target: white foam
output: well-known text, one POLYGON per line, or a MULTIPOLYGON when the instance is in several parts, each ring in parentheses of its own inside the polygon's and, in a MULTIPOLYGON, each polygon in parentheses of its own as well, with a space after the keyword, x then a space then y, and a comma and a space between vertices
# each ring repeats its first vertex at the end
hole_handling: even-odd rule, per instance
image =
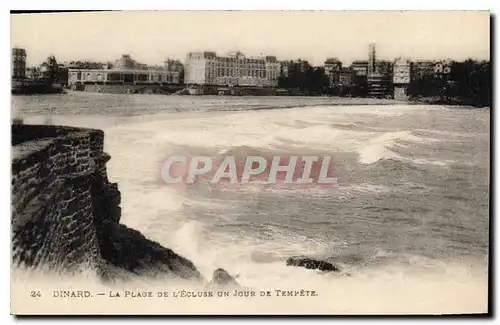
POLYGON ((420 159, 407 159, 413 163, 418 164, 426 165, 445 166, 456 163, 456 161, 454 160, 434 160, 424 159, 418 158, 420 159))
POLYGON ((410 131, 401 131, 399 132, 392 132, 383 134, 372 138, 368 140, 366 145, 361 146, 358 150, 360 157, 360 162, 364 164, 369 164, 374 163, 382 159, 387 159, 392 158, 401 159, 403 158, 389 149, 395 145, 397 140, 400 140, 416 142, 425 142, 422 138, 412 135, 410 131))
MULTIPOLYGON (((170 146, 186 146, 213 149, 222 154, 235 147, 247 147, 269 149, 285 146, 291 148, 307 148, 312 150, 347 151, 358 151, 361 163, 370 164, 382 159, 404 159, 394 152, 394 147, 399 140, 419 143, 438 140, 440 139, 417 137, 409 131, 387 132, 366 132, 353 129, 345 130, 331 127, 332 124, 356 126, 349 122, 346 112, 353 113, 348 109, 343 107, 337 108, 313 107, 293 110, 253 111, 210 116, 205 114, 200 117, 187 117, 179 119, 150 121, 125 125, 109 129, 107 139, 117 144, 108 143, 108 147, 117 147, 122 144, 129 147, 134 146, 135 150, 127 150, 127 159, 137 160, 141 157, 156 157, 166 152, 170 146), (305 121, 298 126, 297 121, 305 121), (275 121, 285 121, 280 124, 275 121)), ((383 106, 374 110, 357 107, 358 111, 374 114, 397 114, 397 106, 383 106)), ((149 170, 158 166, 150 164, 149 170)), ((124 163, 121 156, 121 164, 124 163)))
POLYGON ((353 193, 385 193, 389 192, 389 188, 386 186, 379 185, 366 183, 361 183, 363 184, 350 185, 345 188, 346 191, 353 193))

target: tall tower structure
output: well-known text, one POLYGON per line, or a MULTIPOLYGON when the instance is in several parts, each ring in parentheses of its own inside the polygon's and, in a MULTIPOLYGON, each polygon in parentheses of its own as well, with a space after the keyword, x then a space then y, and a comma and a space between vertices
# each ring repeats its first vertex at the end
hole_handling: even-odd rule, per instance
POLYGON ((390 94, 390 81, 387 73, 380 70, 376 61, 376 53, 375 44, 369 44, 368 67, 367 79, 368 83, 368 96, 376 98, 384 98, 390 94))
POLYGON ((377 72, 376 69, 376 52, 375 45, 376 44, 372 43, 370 44, 369 45, 368 65, 368 77, 377 72))
POLYGON ((13 48, 12 51, 12 78, 15 79, 24 79, 26 76, 26 56, 27 58, 26 50, 21 48, 13 48))

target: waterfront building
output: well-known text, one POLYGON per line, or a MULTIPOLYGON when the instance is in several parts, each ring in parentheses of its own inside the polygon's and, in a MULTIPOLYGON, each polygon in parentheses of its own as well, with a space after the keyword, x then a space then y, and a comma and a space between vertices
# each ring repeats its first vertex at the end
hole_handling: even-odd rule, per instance
POLYGON ((281 67, 280 71, 281 71, 280 75, 285 78, 289 76, 289 71, 288 62, 286 61, 281 61, 281 67))
POLYGON ((273 87, 277 87, 278 83, 278 78, 280 77, 281 73, 281 63, 278 61, 276 56, 266 56, 265 59, 265 73, 268 85, 269 86, 273 87))
POLYGON ((299 58, 300 59, 294 60, 286 60, 279 62, 280 68, 281 74, 280 72, 281 77, 287 78, 293 76, 291 75, 303 74, 308 73, 306 72, 313 68, 312 67, 307 60, 303 60, 299 58))
POLYGON ((368 67, 367 71, 368 89, 368 97, 383 98, 390 96, 392 92, 391 90, 392 86, 392 64, 388 61, 376 61, 376 53, 375 44, 369 44, 368 67))
POLYGON ((25 79, 26 77, 26 62, 27 54, 25 49, 19 48, 13 48, 12 51, 12 76, 10 76, 14 79, 25 79))
POLYGON ((408 59, 398 58, 394 61, 393 75, 394 95, 394 99, 403 100, 407 99, 407 89, 408 85, 411 81, 412 77, 412 63, 408 59))
POLYGON ((89 61, 72 61, 68 62, 63 63, 67 68, 78 69, 109 69, 113 67, 113 64, 110 62, 105 63, 101 62, 89 61))
POLYGON ((40 78, 41 74, 40 69, 40 67, 27 67, 26 70, 26 79, 36 79, 40 78))
MULTIPOLYGON (((148 69, 148 65, 143 63, 138 62, 132 58, 129 54, 124 54, 117 60, 116 60, 114 65, 112 66, 118 70, 146 70, 148 69)), ((104 64, 102 64, 103 66, 104 68, 104 64)))
POLYGON ((351 68, 347 68, 343 67, 345 68, 341 68, 339 72, 339 79, 338 83, 342 86, 350 86, 353 84, 354 76, 355 78, 355 73, 351 68))
POLYGON ((184 67, 182 63, 178 60, 172 59, 166 59, 164 62, 164 66, 167 70, 171 71, 175 71, 180 72, 182 71, 184 67))
POLYGON ((68 81, 69 85, 80 84, 94 83, 113 84, 179 84, 179 73, 167 70, 148 70, 126 69, 79 69, 69 68, 68 71, 69 76, 68 81))
POLYGON ((334 87, 336 85, 340 83, 340 78, 342 66, 342 62, 336 58, 327 58, 324 64, 325 73, 328 78, 330 87, 334 87))
POLYGON ((273 56, 251 57, 247 57, 240 52, 231 53, 225 56, 219 56, 214 52, 207 51, 203 52, 191 52, 187 54, 185 65, 184 78, 184 83, 190 85, 214 85, 237 86, 270 87, 276 87, 278 83, 280 64, 278 60, 273 56))
POLYGON ((56 76, 56 80, 64 86, 68 85, 68 72, 69 74, 68 68, 63 64, 58 64, 56 76))
POLYGON ((368 93, 369 97, 380 98, 385 98, 391 95, 391 87, 392 83, 390 77, 384 74, 373 72, 368 80, 368 93))
POLYGON ((408 85, 394 85, 394 99, 397 100, 406 100, 408 99, 407 86, 408 85))
POLYGON ((451 73, 452 60, 448 59, 444 60, 419 60, 413 63, 413 74, 417 79, 421 79, 427 77, 435 78, 440 79, 449 80, 451 73))
POLYGON ((412 64, 408 59, 398 58, 394 60, 393 77, 393 83, 396 84, 409 84, 411 81, 412 64))
POLYGON ((118 69, 127 70, 136 69, 136 65, 137 65, 136 61, 132 59, 130 55, 126 54, 123 54, 115 63, 115 67, 118 69))
POLYGON ((368 61, 366 60, 357 60, 353 61, 350 67, 354 72, 356 76, 361 76, 366 77, 368 73, 368 61))
POLYGON ((371 75, 373 74, 377 74, 376 59, 376 53, 375 44, 369 44, 368 66, 367 74, 369 84, 370 83, 371 75))
POLYGON ((307 60, 297 59, 298 60, 291 61, 292 67, 294 70, 299 71, 302 73, 304 73, 308 71, 312 66, 310 64, 307 60))
POLYGON ((435 62, 434 67, 434 76, 439 79, 449 80, 451 75, 451 69, 452 61, 448 59, 449 60, 443 60, 435 62))
POLYGON ((433 76, 434 74, 435 62, 430 60, 418 60, 413 63, 413 73, 415 77, 415 78, 420 79, 424 78, 427 76, 433 76))
POLYGON ((392 78, 393 74, 394 64, 392 61, 384 60, 377 60, 376 64, 375 64, 377 72, 388 76, 391 78, 392 78))
POLYGON ((69 67, 68 72, 68 84, 72 85, 79 84, 179 84, 180 71, 177 65, 173 64, 170 66, 163 67, 159 66, 151 67, 137 62, 128 55, 124 55, 112 65, 108 64, 96 64, 86 65, 90 68, 69 67))
POLYGON ((182 84, 184 84, 184 66, 179 60, 175 59, 166 59, 164 62, 164 67, 167 71, 171 71, 176 73, 177 75, 178 73, 177 83, 182 84))

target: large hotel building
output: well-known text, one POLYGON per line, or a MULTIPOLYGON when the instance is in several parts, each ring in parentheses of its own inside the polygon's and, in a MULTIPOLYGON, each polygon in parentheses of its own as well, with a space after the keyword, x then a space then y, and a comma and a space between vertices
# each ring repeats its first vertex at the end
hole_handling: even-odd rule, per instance
POLYGON ((208 85, 241 86, 266 87, 276 87, 278 84, 278 78, 281 72, 281 65, 275 56, 251 57, 246 57, 240 52, 231 53, 226 56, 217 56, 216 52, 191 52, 187 54, 185 65, 185 76, 184 83, 188 85, 208 85))

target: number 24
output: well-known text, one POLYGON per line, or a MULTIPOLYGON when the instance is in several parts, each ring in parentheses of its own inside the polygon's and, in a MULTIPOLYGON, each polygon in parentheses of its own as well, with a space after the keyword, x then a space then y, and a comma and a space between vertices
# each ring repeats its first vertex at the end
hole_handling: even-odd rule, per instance
POLYGON ((31 291, 31 292, 30 296, 34 298, 42 297, 41 296, 41 295, 40 291, 31 291))

